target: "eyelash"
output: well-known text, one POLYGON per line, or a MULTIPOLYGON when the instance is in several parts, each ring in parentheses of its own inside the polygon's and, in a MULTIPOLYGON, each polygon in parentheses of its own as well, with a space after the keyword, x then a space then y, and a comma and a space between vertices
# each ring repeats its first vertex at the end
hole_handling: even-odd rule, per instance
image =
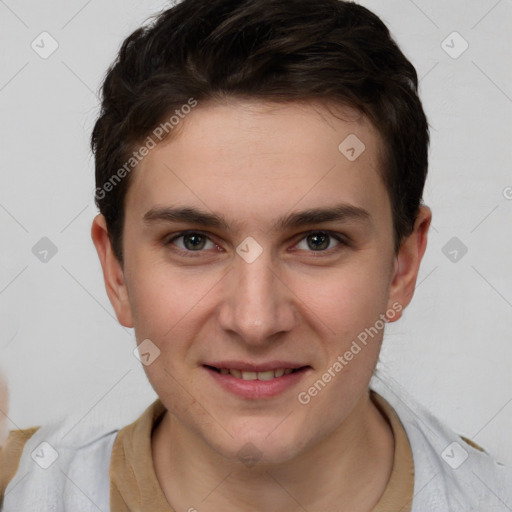
MULTIPOLYGON (((322 234, 326 235, 340 243, 341 247, 340 246, 317 251, 310 250, 305 252, 310 252, 314 254, 326 254, 330 255, 334 252, 341 250, 344 246, 349 246, 348 238, 340 234, 325 230, 312 230, 303 234, 302 238, 298 240, 297 244, 313 234, 322 234)), ((187 235, 196 234, 203 236, 216 245, 214 241, 210 238, 208 234, 202 231, 194 230, 190 230, 184 231, 175 234, 170 238, 167 237, 163 242, 164 246, 170 246, 174 241, 187 235)), ((189 250, 184 250, 180 248, 174 247, 175 252, 186 257, 197 257, 206 250, 199 250, 195 251, 189 250), (197 252, 197 256, 193 255, 197 252)))

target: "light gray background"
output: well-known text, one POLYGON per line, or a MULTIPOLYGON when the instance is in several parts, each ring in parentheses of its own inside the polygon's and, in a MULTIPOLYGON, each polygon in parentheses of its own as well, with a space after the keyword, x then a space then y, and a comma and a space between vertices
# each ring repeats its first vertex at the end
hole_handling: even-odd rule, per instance
MULTIPOLYGON (((0 300, 1 311, 0 366, 8 378, 11 400, 9 428, 24 428, 43 423, 77 409, 88 415, 111 403, 127 423, 133 421, 156 397, 132 351, 135 347, 133 331, 119 326, 105 292, 100 267, 89 232, 95 213, 93 163, 87 144, 98 109, 97 89, 124 37, 167 3, 155 0, 61 1, 0 0, 0 109, 1 173, 0 204, 1 253, 0 300), (42 59, 30 46, 43 30, 49 32, 60 46, 48 59, 42 59), (58 252, 45 263, 36 258, 31 248, 44 236, 57 246, 58 252)), ((512 235, 512 154, 512 68, 511 64, 512 0, 458 1, 367 0, 360 2, 382 17, 417 70, 422 83, 420 91, 431 127, 430 173, 423 198, 433 211, 433 225, 414 300, 399 323, 388 325, 381 359, 384 370, 455 430, 473 439, 501 461, 512 463, 512 235), (470 44, 463 54, 453 59, 440 45, 455 30, 470 44), (441 250, 455 236, 469 249, 454 263, 441 250)), ((451 36, 446 42, 457 52, 461 42, 451 36)))

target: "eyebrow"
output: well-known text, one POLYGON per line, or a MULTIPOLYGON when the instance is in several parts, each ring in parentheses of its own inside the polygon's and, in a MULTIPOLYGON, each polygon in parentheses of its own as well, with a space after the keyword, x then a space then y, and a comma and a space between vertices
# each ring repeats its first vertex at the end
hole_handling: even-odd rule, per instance
MULTIPOLYGON (((288 214, 278 219, 273 226, 272 230, 275 231, 298 228, 313 224, 338 221, 356 221, 364 223, 371 224, 371 216, 368 211, 362 208, 347 204, 340 204, 332 207, 318 208, 314 208, 288 214)), ((151 209, 144 214, 143 219, 145 223, 150 224, 154 222, 181 222, 200 225, 206 228, 217 228, 232 232, 232 228, 224 217, 203 211, 193 207, 158 207, 151 209)))

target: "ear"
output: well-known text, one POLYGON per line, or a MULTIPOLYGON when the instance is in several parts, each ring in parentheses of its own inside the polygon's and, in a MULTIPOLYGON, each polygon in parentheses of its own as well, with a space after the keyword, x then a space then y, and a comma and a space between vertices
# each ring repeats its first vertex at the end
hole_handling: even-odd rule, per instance
POLYGON ((388 303, 388 309, 392 309, 397 312, 389 322, 398 320, 401 316, 402 312, 410 302, 413 296, 422 258, 426 249, 428 230, 430 226, 432 218, 431 210, 426 206, 422 205, 415 223, 413 232, 407 238, 403 240, 400 248, 395 258, 394 268, 391 285, 388 303), (398 311, 397 305, 401 306, 398 311), (395 303, 395 307, 391 306, 395 303))
POLYGON ((133 327, 133 321, 131 311, 122 265, 114 254, 111 243, 105 218, 102 214, 98 214, 93 221, 91 231, 91 236, 99 257, 101 263, 106 291, 120 324, 126 327, 133 327))

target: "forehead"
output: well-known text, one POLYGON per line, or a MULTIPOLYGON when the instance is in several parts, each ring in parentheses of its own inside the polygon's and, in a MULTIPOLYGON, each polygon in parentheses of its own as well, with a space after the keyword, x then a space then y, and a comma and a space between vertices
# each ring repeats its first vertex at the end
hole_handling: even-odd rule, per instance
POLYGON ((381 138, 368 119, 350 108, 328 109, 317 103, 272 104, 259 101, 231 101, 227 103, 200 104, 182 120, 171 136, 160 143, 140 162, 134 172, 126 201, 127 215, 135 212, 139 217, 152 208, 172 205, 187 206, 194 205, 203 210, 223 212, 240 226, 252 219, 267 219, 297 205, 301 209, 316 207, 320 204, 346 204, 371 210, 376 215, 387 206, 387 194, 381 176, 381 138))

